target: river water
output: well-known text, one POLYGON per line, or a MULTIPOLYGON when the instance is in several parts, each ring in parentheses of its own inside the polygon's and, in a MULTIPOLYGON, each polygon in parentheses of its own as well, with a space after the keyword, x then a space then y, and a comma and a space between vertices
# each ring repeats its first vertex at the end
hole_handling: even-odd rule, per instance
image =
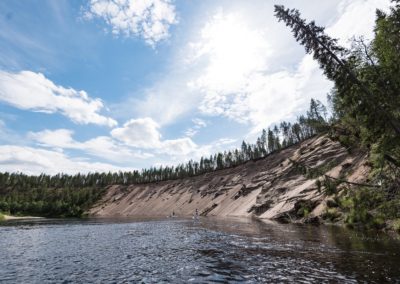
POLYGON ((0 283, 240 283, 361 283, 400 283, 400 242, 385 235, 367 234, 332 226, 287 225, 239 219, 221 219, 205 218, 197 222, 186 219, 145 220, 135 219, 44 220, 3 222, 0 226, 0 283))

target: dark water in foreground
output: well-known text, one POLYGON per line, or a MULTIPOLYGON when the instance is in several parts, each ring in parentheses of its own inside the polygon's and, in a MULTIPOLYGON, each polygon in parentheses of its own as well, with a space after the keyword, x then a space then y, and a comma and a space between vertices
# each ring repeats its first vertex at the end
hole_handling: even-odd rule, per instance
POLYGON ((190 220, 132 220, 116 219, 20 221, 3 223, 0 227, 0 283, 149 283, 204 283, 211 282, 228 283, 242 282, 253 283, 261 282, 274 283, 278 282, 313 283, 342 283, 365 282, 373 283, 400 282, 400 242, 385 236, 367 235, 336 227, 267 224, 256 221, 244 220, 222 220, 206 218, 195 224, 190 220))

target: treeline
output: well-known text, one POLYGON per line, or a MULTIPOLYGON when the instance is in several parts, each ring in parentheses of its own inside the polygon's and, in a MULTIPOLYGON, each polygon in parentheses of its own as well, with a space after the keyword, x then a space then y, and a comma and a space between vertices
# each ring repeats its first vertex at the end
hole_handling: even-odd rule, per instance
POLYGON ((27 214, 53 216, 79 216, 97 200, 102 196, 105 186, 117 184, 124 185, 164 181, 194 176, 239 165, 251 160, 259 159, 281 149, 300 142, 326 130, 328 126, 326 119, 326 108, 322 103, 316 100, 311 100, 310 107, 306 114, 299 117, 295 123, 285 122, 275 126, 271 129, 263 130, 261 136, 257 138, 256 143, 252 144, 243 141, 240 149, 215 154, 208 157, 203 157, 198 161, 191 160, 176 166, 153 167, 139 171, 98 173, 94 173, 70 175, 61 173, 53 176, 42 174, 37 176, 20 173, 0 173, 0 212, 8 212, 12 214, 27 214))
MULTIPOLYGON (((102 196, 105 191, 105 188, 97 187, 85 187, 63 188, 49 188, 39 185, 33 188, 33 184, 28 187, 0 188, 0 212, 16 215, 28 215, 54 217, 79 217, 95 202, 102 196)), ((15 174, 11 174, 11 179, 16 178, 15 174)), ((8 175, 6 174, 2 174, 2 178, 8 175)))

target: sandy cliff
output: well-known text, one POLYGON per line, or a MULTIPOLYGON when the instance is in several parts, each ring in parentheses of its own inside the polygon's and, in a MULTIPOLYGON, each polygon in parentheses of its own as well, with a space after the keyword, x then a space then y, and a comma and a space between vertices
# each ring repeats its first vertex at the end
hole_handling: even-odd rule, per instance
POLYGON ((326 136, 313 138, 257 161, 251 161, 239 166, 185 179, 145 184, 125 186, 116 185, 109 187, 105 196, 88 213, 94 216, 167 216, 173 211, 179 216, 191 216, 197 207, 201 215, 216 216, 235 216, 248 217, 255 216, 261 218, 274 219, 305 220, 300 211, 305 208, 312 213, 306 214, 308 221, 324 213, 328 198, 316 185, 316 178, 304 174, 304 167, 315 169, 333 177, 345 179, 354 182, 363 182, 369 171, 364 154, 358 153, 349 154, 347 150, 337 142, 332 141, 326 136))

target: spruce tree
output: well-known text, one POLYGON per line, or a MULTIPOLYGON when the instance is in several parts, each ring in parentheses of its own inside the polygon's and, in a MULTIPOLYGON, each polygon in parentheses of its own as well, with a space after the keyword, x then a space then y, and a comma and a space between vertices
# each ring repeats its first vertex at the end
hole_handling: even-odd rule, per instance
POLYGON ((341 92, 338 93, 345 95, 350 90, 357 89, 351 93, 362 93, 362 96, 355 96, 348 98, 348 101, 359 105, 358 110, 360 112, 365 111, 369 116, 373 113, 376 117, 373 122, 378 130, 383 125, 378 121, 386 120, 397 136, 400 136, 400 125, 397 119, 388 113, 388 107, 378 100, 371 101, 371 98, 376 98, 379 96, 371 91, 370 86, 359 78, 353 68, 354 61, 351 57, 345 58, 349 51, 338 45, 337 40, 330 37, 324 33, 324 28, 316 25, 314 21, 308 23, 302 19, 298 10, 294 9, 286 9, 281 5, 275 5, 275 14, 279 21, 282 21, 291 28, 295 38, 300 44, 304 46, 307 53, 312 54, 317 61, 327 77, 335 82, 336 86, 341 92))

